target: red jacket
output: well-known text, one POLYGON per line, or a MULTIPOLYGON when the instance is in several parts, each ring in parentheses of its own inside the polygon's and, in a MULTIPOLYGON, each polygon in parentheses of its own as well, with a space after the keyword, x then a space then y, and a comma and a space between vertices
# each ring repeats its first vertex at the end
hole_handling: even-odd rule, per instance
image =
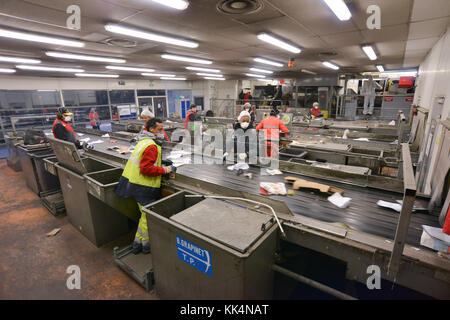
POLYGON ((98 113, 96 112, 90 112, 89 116, 90 122, 91 125, 93 126, 97 126, 97 125, 99 118, 98 113))
POLYGON ((140 163, 140 171, 142 175, 147 176, 153 177, 160 176, 165 174, 165 169, 162 167, 155 166, 155 163, 158 157, 158 151, 156 146, 154 145, 150 145, 152 146, 147 147, 142 156, 140 163))
POLYGON ((196 111, 195 114, 191 109, 187 114, 185 120, 185 131, 187 128, 188 122, 193 121, 189 119, 192 114, 194 115, 194 119, 196 115, 196 111))
POLYGON ((283 133, 288 133, 289 131, 282 121, 276 117, 274 116, 270 116, 262 121, 256 128, 258 131, 262 129, 264 130, 264 135, 267 139, 271 138, 276 140, 279 139, 279 133, 280 129, 283 133))
POLYGON ((312 109, 311 107, 310 113, 316 117, 320 115, 321 111, 318 107, 317 109, 313 107, 312 109))
POLYGON ((58 139, 58 138, 55 133, 55 127, 58 123, 62 124, 63 127, 68 131, 72 133, 75 140, 76 142, 77 138, 76 135, 73 129, 70 125, 70 124, 62 120, 57 118, 54 122, 52 127, 52 131, 54 136, 54 138, 58 139))

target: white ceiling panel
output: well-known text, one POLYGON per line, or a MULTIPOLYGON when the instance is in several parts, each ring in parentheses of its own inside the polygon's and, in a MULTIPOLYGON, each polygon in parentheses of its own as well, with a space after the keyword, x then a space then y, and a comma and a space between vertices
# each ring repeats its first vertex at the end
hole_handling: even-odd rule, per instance
POLYGON ((450 23, 450 17, 445 17, 447 18, 443 18, 437 19, 411 23, 409 33, 408 39, 410 40, 428 38, 439 37, 443 35, 446 31, 450 23))
POLYGON ((450 0, 415 0, 414 3, 412 12, 411 21, 414 22, 435 19, 445 17, 450 17, 450 0))

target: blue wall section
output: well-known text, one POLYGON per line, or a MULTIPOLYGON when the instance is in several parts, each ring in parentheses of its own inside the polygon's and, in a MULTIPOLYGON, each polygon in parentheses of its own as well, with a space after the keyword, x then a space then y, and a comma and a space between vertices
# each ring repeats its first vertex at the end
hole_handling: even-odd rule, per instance
POLYGON ((169 90, 167 91, 168 97, 169 109, 169 113, 171 114, 175 112, 176 112, 175 105, 176 98, 182 96, 186 99, 188 99, 192 101, 192 90, 169 90))

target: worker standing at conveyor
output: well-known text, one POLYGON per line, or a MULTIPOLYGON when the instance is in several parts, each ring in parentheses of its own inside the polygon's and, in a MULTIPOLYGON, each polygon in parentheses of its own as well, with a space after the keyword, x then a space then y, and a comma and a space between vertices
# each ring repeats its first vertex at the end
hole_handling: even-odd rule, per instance
POLYGON ((194 123, 197 117, 197 107, 196 105, 192 105, 190 110, 187 114, 185 120, 185 130, 189 130, 193 132, 195 128, 194 127, 194 123))
POLYGON ((96 130, 100 130, 99 121, 99 116, 95 108, 91 108, 90 114, 89 115, 90 123, 93 129, 96 130))
POLYGON ((320 103, 316 102, 313 104, 313 108, 310 109, 310 115, 312 119, 316 118, 320 118, 323 117, 323 114, 319 108, 319 104, 320 103))
POLYGON ((72 115, 67 108, 61 107, 57 109, 57 116, 53 124, 52 131, 55 138, 58 139, 74 143, 78 149, 82 149, 84 147, 91 147, 85 142, 81 144, 76 135, 73 129, 69 123, 72 119, 72 115))
POLYGON ((363 83, 361 91, 364 96, 364 107, 363 114, 366 115, 372 115, 374 110, 374 106, 376 95, 376 87, 377 87, 382 90, 382 86, 380 85, 375 81, 374 80, 372 76, 369 76, 368 80, 363 83))
MULTIPOLYGON (((141 132, 144 131, 146 131, 146 123, 152 118, 154 118, 154 114, 153 113, 148 110, 150 109, 144 109, 141 113, 140 118, 145 121, 145 123, 141 130, 141 132)), ((170 141, 170 140, 164 129, 162 129, 162 133, 164 134, 165 138, 169 143, 170 141)))
POLYGON ((248 112, 250 116, 250 124, 254 125, 255 121, 255 114, 250 103, 245 103, 244 106, 244 111, 248 112))
POLYGON ((256 128, 257 131, 264 130, 264 136, 266 140, 267 150, 267 156, 269 157, 276 158, 278 154, 278 145, 280 130, 286 135, 289 131, 282 121, 277 117, 280 111, 272 109, 269 117, 263 120, 256 128))
POLYGON ((146 254, 150 252, 150 248, 147 221, 145 214, 141 208, 159 199, 160 195, 161 180, 161 176, 168 174, 176 169, 172 166, 161 166, 162 160, 161 146, 164 139, 162 132, 163 125, 161 120, 157 118, 151 118, 146 125, 146 131, 141 132, 138 143, 128 161, 116 189, 116 193, 121 197, 126 198, 133 198, 137 201, 141 214, 137 231, 133 244, 133 253, 136 254, 142 252, 146 254))
MULTIPOLYGON (((236 152, 242 150, 242 147, 238 149, 238 145, 242 143, 241 138, 244 134, 245 136, 248 130, 250 130, 255 129, 251 121, 251 117, 250 113, 245 110, 240 113, 240 114, 238 118, 238 122, 236 122, 234 126, 236 142, 236 152)), ((249 156, 250 150, 250 143, 246 136, 245 138, 244 147, 244 154, 240 154, 239 156, 241 159, 250 157, 249 156)))

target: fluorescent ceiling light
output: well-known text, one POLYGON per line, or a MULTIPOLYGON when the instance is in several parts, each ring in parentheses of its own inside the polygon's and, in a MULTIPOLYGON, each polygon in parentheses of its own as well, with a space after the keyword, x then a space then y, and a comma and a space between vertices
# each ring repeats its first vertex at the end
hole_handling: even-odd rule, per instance
POLYGON ((187 79, 185 78, 176 78, 164 77, 159 78, 162 80, 173 80, 184 81, 187 79))
POLYGON ((74 74, 78 77, 91 77, 108 78, 118 78, 119 76, 120 75, 108 74, 99 74, 81 73, 76 73, 78 74, 74 74))
POLYGON ((362 48, 365 53, 369 58, 371 60, 376 60, 377 58, 377 56, 372 46, 363 46, 362 48))
POLYGON ((304 73, 311 74, 312 75, 316 75, 317 73, 304 69, 301 69, 301 72, 304 73))
POLYGON ((58 91, 54 89, 52 90, 48 90, 44 89, 46 90, 36 90, 39 92, 53 92, 58 91))
POLYGON ((376 66, 379 72, 384 72, 385 70, 383 66, 382 65, 378 65, 376 66))
POLYGON ((22 32, 11 31, 6 29, 0 28, 0 37, 11 38, 17 40, 22 40, 35 42, 46 43, 54 45, 58 45, 74 47, 84 47, 85 44, 83 42, 67 40, 59 38, 49 37, 30 33, 22 32))
POLYGON ((115 70, 131 71, 142 72, 153 72, 156 70, 152 69, 144 68, 133 67, 115 66, 106 66, 106 69, 115 70))
POLYGON ((184 10, 188 8, 189 4, 189 2, 184 0, 153 0, 151 1, 156 2, 166 6, 180 10, 184 10))
POLYGON ((380 73, 380 76, 385 77, 398 77, 409 76, 416 77, 417 75, 417 71, 388 71, 386 72, 380 73))
POLYGON ((33 64, 37 64, 41 63, 41 60, 35 59, 22 58, 9 56, 0 56, 0 62, 13 63, 18 63, 33 64))
POLYGON ((183 56, 174 55, 170 54, 164 54, 160 56, 164 59, 174 60, 181 61, 196 63, 203 64, 212 64, 213 62, 209 60, 207 60, 195 58, 183 56))
POLYGON ((105 62, 114 63, 124 63, 127 61, 123 59, 96 56, 77 54, 68 53, 60 52, 54 52, 50 51, 45 53, 47 54, 45 55, 52 57, 68 59, 80 60, 87 61, 105 62))
POLYGON ((264 73, 267 74, 272 74, 275 72, 271 71, 257 68, 250 68, 251 71, 264 73))
POLYGON ((211 77, 204 77, 204 79, 211 80, 218 80, 222 81, 227 80, 225 78, 221 78, 211 77))
POLYGON ((274 80, 264 79, 258 79, 256 80, 267 82, 271 82, 274 80))
POLYGON ((301 49, 276 38, 270 35, 265 33, 261 33, 256 37, 261 40, 268 43, 293 53, 300 53, 301 49))
POLYGON ((169 74, 152 73, 141 73, 142 76, 155 77, 176 77, 175 75, 169 74))
POLYGON ((186 69, 194 71, 208 72, 219 73, 222 71, 217 69, 202 68, 198 67, 194 67, 188 66, 190 67, 185 67, 186 69))
POLYGON ((145 31, 141 31, 136 29, 122 26, 115 24, 105 24, 105 29, 110 32, 129 36, 148 40, 158 42, 174 45, 192 48, 196 48, 200 45, 198 43, 193 41, 185 40, 179 38, 171 37, 145 31))
POLYGON ((327 62, 323 62, 322 64, 327 67, 335 70, 339 70, 339 67, 338 66, 326 61, 327 62))
POLYGON ((267 77, 266 76, 258 74, 254 74, 248 73, 246 75, 250 77, 263 78, 267 77))
POLYGON ((283 67, 283 64, 278 62, 265 59, 261 58, 254 58, 254 61, 257 62, 261 63, 275 66, 279 67, 283 67))
POLYGON ((0 68, 0 73, 14 73, 17 71, 14 69, 4 68, 0 68))
POLYGON ((75 73, 80 72, 84 72, 84 70, 82 69, 71 68, 55 67, 35 66, 22 65, 18 65, 17 68, 24 70, 42 71, 46 71, 65 72, 75 73))
POLYGON ((200 76, 215 77, 223 77, 223 75, 219 74, 202 73, 201 73, 195 73, 200 76))
POLYGON ((325 2, 328 6, 341 21, 346 21, 350 19, 352 15, 351 14, 347 6, 343 0, 324 0, 325 2))

